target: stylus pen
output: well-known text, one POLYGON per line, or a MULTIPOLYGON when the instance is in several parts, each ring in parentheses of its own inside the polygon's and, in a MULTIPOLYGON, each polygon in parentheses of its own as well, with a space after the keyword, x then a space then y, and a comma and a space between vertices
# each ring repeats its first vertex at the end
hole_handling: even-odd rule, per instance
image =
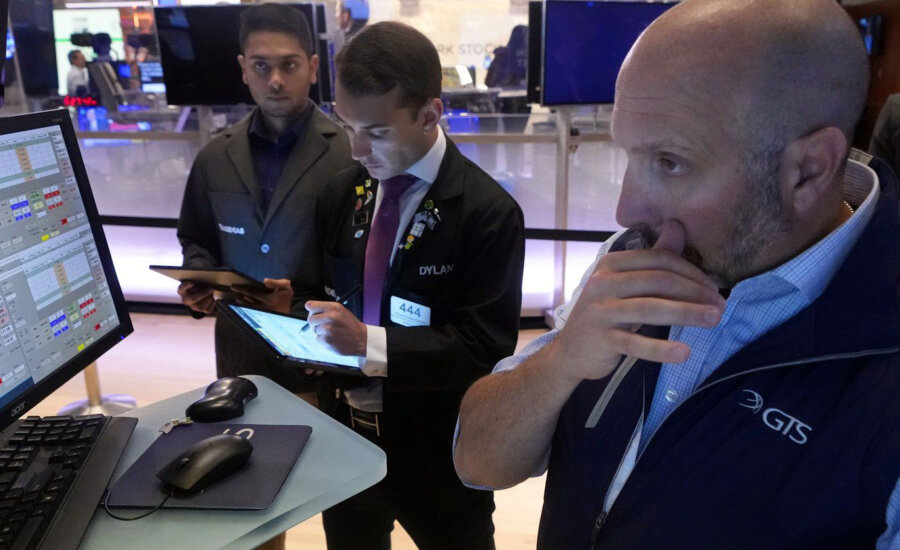
POLYGON ((343 296, 335 298, 335 301, 339 302, 343 305, 347 305, 347 303, 363 289, 363 285, 359 283, 343 296))
MULTIPOLYGON (((363 285, 359 283, 351 289, 348 293, 341 297, 336 296, 334 301, 339 302, 343 305, 347 305, 347 303, 363 289, 363 285)), ((309 323, 301 328, 301 332, 305 332, 309 330, 311 326, 309 323)))

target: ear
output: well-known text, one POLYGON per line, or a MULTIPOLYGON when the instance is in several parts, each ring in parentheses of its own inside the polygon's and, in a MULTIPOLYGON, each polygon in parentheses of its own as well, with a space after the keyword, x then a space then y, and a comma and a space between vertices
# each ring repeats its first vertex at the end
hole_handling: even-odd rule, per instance
POLYGON ((237 61, 241 69, 242 76, 242 80, 244 84, 248 84, 248 81, 246 73, 245 62, 245 58, 243 54, 239 54, 237 57, 237 61))
POLYGON ((310 84, 314 84, 317 83, 319 62, 319 58, 317 54, 313 54, 309 59, 310 80, 310 84))
POLYGON ((803 217, 821 212, 824 200, 841 196, 841 177, 848 149, 848 143, 842 131, 835 127, 829 126, 815 131, 789 143, 782 153, 779 171, 779 178, 785 202, 792 206, 797 215, 803 217))
POLYGON ((439 98, 433 98, 426 103, 421 110, 424 116, 423 129, 425 133, 430 133, 439 123, 443 113, 443 104, 439 98))

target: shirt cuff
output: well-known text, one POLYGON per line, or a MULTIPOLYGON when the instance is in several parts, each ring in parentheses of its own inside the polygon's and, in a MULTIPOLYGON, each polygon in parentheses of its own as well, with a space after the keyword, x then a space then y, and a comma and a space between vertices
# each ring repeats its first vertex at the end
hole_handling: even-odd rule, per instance
POLYGON ((366 357, 359 357, 360 368, 368 377, 387 377, 387 346, 386 331, 384 327, 367 325, 367 340, 366 357))

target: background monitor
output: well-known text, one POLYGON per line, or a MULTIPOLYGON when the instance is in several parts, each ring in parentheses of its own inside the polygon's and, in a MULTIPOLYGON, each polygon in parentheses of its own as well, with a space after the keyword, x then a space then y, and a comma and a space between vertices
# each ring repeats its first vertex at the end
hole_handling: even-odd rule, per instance
POLYGON ((612 103, 617 74, 626 55, 640 34, 656 18, 675 4, 669 3, 586 1, 581 0, 547 0, 544 5, 543 54, 541 88, 542 96, 541 103, 545 105, 590 104, 612 103))
POLYGON ((108 9, 61 9, 53 10, 53 28, 58 86, 58 95, 67 95, 66 79, 71 67, 68 58, 69 52, 76 49, 81 51, 88 62, 95 59, 95 52, 91 44, 92 36, 106 32, 110 41, 110 54, 113 60, 125 60, 125 53, 119 9, 106 8, 108 9), (72 35, 86 35, 87 42, 79 42, 85 45, 78 46, 72 42, 72 35))
POLYGON ((883 47, 883 16, 880 14, 873 14, 868 16, 859 18, 857 24, 861 34, 867 51, 870 56, 881 55, 883 47))
MULTIPOLYGON (((239 34, 241 12, 253 6, 243 5, 219 5, 213 6, 169 7, 154 8, 167 98, 170 105, 217 105, 252 104, 253 100, 246 85, 242 82, 241 73, 237 60, 240 51, 239 34)), ((327 69, 327 52, 319 52, 319 35, 323 30, 318 30, 314 4, 289 4, 300 10, 306 17, 313 35, 313 46, 320 57, 320 80, 327 69)), ((330 100, 330 95, 321 93, 319 85, 312 85, 309 96, 317 102, 330 100)))
POLYGON ((14 58, 15 52, 15 42, 12 33, 12 29, 7 29, 6 36, 6 50, 5 59, 10 60, 14 58))
POLYGON ((32 96, 56 95, 59 87, 53 29, 53 0, 9 0, 9 7, 11 26, 16 45, 20 53, 18 61, 24 92, 32 96))
POLYGON ((539 0, 531 0, 528 5, 528 45, 526 79, 527 102, 532 103, 539 103, 541 99, 541 77, 542 71, 541 67, 543 38, 543 2, 539 0))
POLYGON ((143 62, 138 62, 139 72, 140 70, 141 91, 148 93, 165 93, 166 90, 164 82, 164 77, 162 69, 162 63, 158 60, 148 60, 143 62))
POLYGON ((61 109, 0 119, 0 429, 5 427, 87 366, 133 330, 101 225, 68 111, 61 109))

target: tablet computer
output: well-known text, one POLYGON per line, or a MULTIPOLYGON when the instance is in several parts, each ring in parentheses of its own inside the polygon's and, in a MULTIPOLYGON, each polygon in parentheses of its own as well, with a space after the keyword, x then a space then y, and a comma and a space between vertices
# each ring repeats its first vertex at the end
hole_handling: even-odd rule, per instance
POLYGON ((197 267, 150 265, 150 269, 173 279, 183 282, 203 283, 217 290, 224 291, 231 290, 232 286, 244 286, 258 291, 269 292, 273 291, 261 282, 235 269, 226 267, 197 267))
POLYGON ((287 367, 308 368, 354 376, 366 376, 359 367, 358 356, 347 356, 338 354, 316 340, 316 336, 312 330, 303 328, 308 326, 307 321, 300 318, 239 305, 226 300, 220 300, 217 304, 218 310, 264 346, 270 355, 287 367))

